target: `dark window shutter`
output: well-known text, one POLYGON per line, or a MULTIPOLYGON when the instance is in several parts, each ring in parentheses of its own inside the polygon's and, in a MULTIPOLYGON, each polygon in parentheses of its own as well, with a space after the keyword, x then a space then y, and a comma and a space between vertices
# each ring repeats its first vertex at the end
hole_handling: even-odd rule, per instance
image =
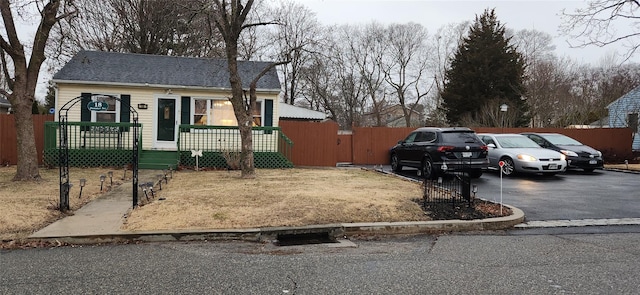
MULTIPOLYGON (((130 123, 131 121, 131 113, 130 109, 131 101, 131 96, 126 94, 122 94, 120 97, 120 122, 123 123, 130 123)), ((129 127, 121 127, 120 130, 122 132, 129 132, 129 127)))
MULTIPOLYGON (((191 97, 186 96, 182 96, 184 97, 181 97, 181 124, 185 124, 189 125, 190 123, 190 107, 191 97)), ((185 132, 190 132, 190 129, 187 129, 183 131, 185 132)), ((184 130, 179 130, 179 132, 184 132, 182 131, 184 130)))
MULTIPOLYGON (((91 122, 91 112, 87 107, 91 99, 92 94, 90 93, 81 93, 81 122, 91 122)), ((90 130, 90 126, 81 126, 81 131, 86 131, 90 130)))
MULTIPOLYGON (((264 126, 267 127, 272 127, 273 125, 273 100, 264 100, 264 126)), ((265 130, 265 134, 272 134, 271 130, 265 130)))

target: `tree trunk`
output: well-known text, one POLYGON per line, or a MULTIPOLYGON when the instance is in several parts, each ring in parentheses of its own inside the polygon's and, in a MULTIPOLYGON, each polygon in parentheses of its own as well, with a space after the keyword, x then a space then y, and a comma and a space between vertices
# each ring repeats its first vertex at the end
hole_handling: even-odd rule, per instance
POLYGON ((241 173, 241 178, 255 178, 254 154, 253 150, 252 137, 252 128, 251 124, 244 124, 240 125, 239 123, 239 128, 241 139, 241 153, 240 157, 241 173))
POLYGON ((230 100, 233 106, 238 125, 241 138, 241 153, 240 157, 241 175, 242 178, 255 178, 255 172, 252 139, 252 127, 251 104, 246 105, 244 101, 245 94, 242 88, 242 82, 238 72, 237 51, 237 45, 232 42, 228 42, 227 47, 227 55, 230 78, 229 77, 232 91, 232 96, 230 100))
POLYGON ((33 97, 25 97, 29 95, 17 90, 10 95, 16 98, 11 100, 14 111, 15 125, 17 137, 17 148, 18 156, 17 171, 13 179, 14 181, 31 180, 36 180, 40 179, 33 122, 31 111, 31 104, 34 100, 33 97))

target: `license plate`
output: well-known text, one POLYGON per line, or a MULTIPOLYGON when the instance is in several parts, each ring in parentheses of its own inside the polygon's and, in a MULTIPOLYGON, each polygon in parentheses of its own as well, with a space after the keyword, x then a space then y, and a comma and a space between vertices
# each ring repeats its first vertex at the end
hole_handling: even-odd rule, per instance
POLYGON ((557 164, 555 163, 551 163, 550 165, 549 163, 548 169, 557 169, 557 164))
POLYGON ((594 165, 597 164, 597 160, 590 160, 589 163, 590 165, 594 165))
POLYGON ((472 157, 472 152, 462 152, 462 157, 464 158, 468 158, 472 157))

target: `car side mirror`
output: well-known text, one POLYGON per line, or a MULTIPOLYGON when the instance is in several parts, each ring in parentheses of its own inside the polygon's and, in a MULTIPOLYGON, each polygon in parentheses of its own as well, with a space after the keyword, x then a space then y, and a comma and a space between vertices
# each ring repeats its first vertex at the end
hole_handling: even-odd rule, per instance
POLYGON ((496 148, 496 145, 492 143, 490 143, 486 145, 488 146, 486 147, 492 148, 496 148))
POLYGON ((404 140, 399 140, 397 143, 401 145, 404 144, 404 140))

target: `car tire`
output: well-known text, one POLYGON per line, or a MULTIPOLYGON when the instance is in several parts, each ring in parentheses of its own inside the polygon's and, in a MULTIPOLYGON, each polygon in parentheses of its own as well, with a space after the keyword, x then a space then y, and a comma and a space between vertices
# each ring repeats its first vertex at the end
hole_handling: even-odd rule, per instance
POLYGON ((437 174, 431 158, 426 158, 423 160, 422 169, 422 176, 426 179, 435 179, 437 176, 437 174))
POLYGON ((468 172, 469 177, 473 179, 476 179, 481 177, 483 173, 484 172, 480 169, 476 169, 468 172))
POLYGON ((395 153, 391 155, 391 167, 394 172, 398 172, 402 171, 402 165, 400 165, 399 160, 396 153, 395 155, 395 153))
POLYGON ((505 157, 500 160, 504 162, 503 168, 502 166, 501 168, 503 175, 507 176, 511 176, 515 174, 516 174, 514 160, 508 157, 505 157))
POLYGON ((590 173, 591 173, 596 169, 592 168, 587 168, 583 169, 585 171, 583 172, 590 173))

